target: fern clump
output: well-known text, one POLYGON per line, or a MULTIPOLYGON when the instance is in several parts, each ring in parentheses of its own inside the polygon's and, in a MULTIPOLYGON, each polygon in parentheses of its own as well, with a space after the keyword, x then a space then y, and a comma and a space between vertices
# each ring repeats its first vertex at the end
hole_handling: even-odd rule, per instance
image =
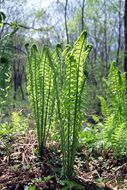
POLYGON ((105 148, 110 148, 118 155, 123 155, 127 153, 127 145, 126 147, 127 140, 126 135, 127 137, 127 121, 126 117, 127 111, 126 89, 126 80, 125 73, 121 73, 117 68, 115 64, 115 62, 114 61, 111 65, 109 73, 107 80, 105 80, 106 86, 106 98, 100 97, 102 114, 104 115, 105 119, 104 125, 102 129, 101 135, 103 144, 105 148))
POLYGON ((49 49, 47 46, 44 46, 41 53, 40 53, 35 45, 32 46, 30 52, 29 50, 27 44, 26 47, 28 54, 27 74, 28 82, 28 88, 29 96, 33 110, 35 118, 37 129, 39 155, 43 155, 42 154, 46 141, 50 126, 51 126, 51 121, 53 113, 54 103, 53 84, 53 77, 51 68, 50 63, 51 65, 51 57, 49 49))
MULTIPOLYGON (((11 66, 12 52, 12 46, 13 42, 12 38, 15 33, 18 29, 19 28, 13 28, 13 31, 11 32, 7 32, 6 34, 3 32, 1 32, 1 33, 0 42, 0 108, 5 101, 8 93, 8 91, 10 84, 10 80, 11 74, 10 70, 11 66)), ((4 26, 4 22, 6 18, 6 15, 2 12, 0 12, 0 27, 1 31, 2 31, 2 30, 4 26)))
POLYGON ((69 46, 65 49, 63 53, 61 52, 60 54, 59 47, 56 48, 55 53, 59 59, 56 59, 56 56, 54 56, 54 62, 53 66, 54 76, 54 83, 55 83, 54 87, 56 92, 57 112, 60 129, 61 143, 62 152, 63 156, 63 174, 69 176, 71 176, 73 172, 73 165, 75 157, 77 147, 79 139, 79 130, 80 132, 82 126, 83 114, 82 110, 83 106, 83 101, 85 97, 83 97, 83 93, 85 89, 86 77, 86 65, 85 63, 91 49, 91 45, 87 44, 86 37, 87 37, 87 33, 85 30, 80 36, 75 43, 71 51, 70 46, 69 46), (64 71, 60 72, 65 74, 63 76, 59 73, 60 67, 64 71), (61 58, 59 57, 63 57, 63 59, 61 58), (64 62, 63 64, 63 60, 64 58, 64 62), (59 51, 59 55, 58 54, 59 51))
POLYGON ((83 92, 84 92, 87 74, 86 69, 86 65, 85 63, 91 49, 91 45, 87 44, 86 38, 88 33, 84 30, 72 48, 68 45, 63 52, 61 45, 58 44, 51 54, 49 48, 45 46, 40 54, 35 45, 33 45, 30 51, 27 45, 26 47, 28 54, 27 79, 28 77, 28 89, 31 102, 36 122, 39 150, 39 154, 41 154, 45 145, 49 129, 51 125, 51 121, 55 118, 58 120, 55 122, 59 128, 60 135, 61 139, 61 144, 63 167, 63 175, 70 177, 73 173, 73 165, 75 157, 76 151, 79 139, 79 132, 81 128, 82 124, 82 118, 83 114, 82 110, 83 106, 83 99, 84 101, 83 92), (55 109, 55 115, 53 112, 55 109))
POLYGON ((1 75, 0 80, 0 104, 1 104, 5 101, 7 94, 9 86, 10 72, 10 67, 8 59, 3 57, 2 55, 0 58, 0 71, 1 75))

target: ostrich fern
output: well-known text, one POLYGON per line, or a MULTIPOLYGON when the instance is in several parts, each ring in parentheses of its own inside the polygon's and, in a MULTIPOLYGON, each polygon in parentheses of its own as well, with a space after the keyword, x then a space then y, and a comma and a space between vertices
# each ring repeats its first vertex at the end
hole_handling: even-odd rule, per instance
POLYGON ((7 58, 5 59, 4 57, 0 57, 0 76, 1 74, 0 79, 0 108, 3 102, 4 103, 5 100, 7 96, 7 94, 9 87, 10 71, 10 67, 9 62, 7 58))
POLYGON ((28 54, 28 64, 27 68, 28 84, 28 88, 29 94, 33 109, 36 122, 39 148, 39 154, 41 154, 46 141, 46 139, 51 123, 54 108, 57 108, 56 116, 59 127, 60 134, 61 140, 61 144, 63 167, 63 175, 70 177, 73 173, 73 165, 75 157, 77 145, 78 145, 78 134, 80 129, 82 125, 82 114, 83 95, 86 79, 86 65, 85 63, 91 49, 91 45, 87 44, 86 40, 87 34, 85 30, 75 43, 73 49, 68 45, 63 52, 59 43, 51 54, 48 47, 44 46, 41 54, 38 52, 37 47, 33 45, 30 52, 28 47, 26 46, 28 54))
POLYGON ((5 101, 8 93, 9 85, 10 87, 10 83, 11 71, 10 73, 11 66, 12 50, 10 47, 12 46, 12 41, 10 33, 7 37, 8 38, 4 38, 4 41, 2 37, 0 40, 0 104, 3 104, 5 101))
POLYGON ((31 52, 29 52, 28 46, 26 46, 28 54, 27 74, 28 82, 28 90, 35 118, 36 122, 37 130, 38 141, 39 149, 39 155, 42 155, 43 149, 45 145, 48 132, 51 124, 51 120, 53 113, 54 104, 53 85, 53 81, 52 72, 50 64, 50 58, 51 60, 49 48, 45 45, 41 53, 40 53, 35 45, 33 45, 31 49, 31 52))
MULTIPOLYGON (((86 80, 85 69, 86 71, 85 65, 86 67, 85 63, 91 49, 91 45, 87 44, 86 39, 87 33, 88 32, 84 31, 75 43, 73 48, 71 51, 69 46, 65 49, 62 55, 65 60, 65 65, 63 65, 63 68, 65 68, 64 72, 65 74, 63 83, 61 82, 60 81, 57 67, 54 66, 56 63, 56 59, 57 55, 53 60, 54 62, 53 67, 55 84, 56 97, 58 112, 58 118, 60 127, 61 135, 61 145, 63 156, 63 174, 70 177, 73 173, 73 165, 75 157, 77 145, 78 145, 78 134, 80 129, 82 125, 82 105, 83 99, 82 95, 84 88, 86 80)), ((56 52, 58 52, 58 49, 56 49, 56 52)), ((62 62, 60 62, 60 65, 62 65, 62 62)), ((61 75, 61 79, 63 78, 61 75)))
POLYGON ((127 131, 127 121, 126 117, 127 111, 126 89, 126 80, 125 73, 121 73, 117 68, 115 64, 115 62, 114 61, 111 65, 109 73, 108 78, 109 79, 105 80, 106 86, 106 99, 105 99, 102 97, 100 97, 101 102, 101 106, 102 112, 105 117, 105 121, 103 130, 102 131, 101 135, 103 138, 104 146, 108 148, 110 147, 111 148, 115 151, 116 154, 121 155, 125 154, 127 153, 127 149, 126 145, 127 141, 126 139, 127 131))
MULTIPOLYGON (((7 95, 9 87, 10 79, 11 76, 10 71, 11 66, 12 50, 12 38, 15 33, 18 29, 19 28, 13 28, 13 31, 10 33, 5 34, 1 32, 0 45, 0 108, 3 102, 5 102, 7 95)), ((2 32, 3 23, 4 25, 4 20, 6 19, 6 15, 2 12, 0 12, 0 28, 2 32)))

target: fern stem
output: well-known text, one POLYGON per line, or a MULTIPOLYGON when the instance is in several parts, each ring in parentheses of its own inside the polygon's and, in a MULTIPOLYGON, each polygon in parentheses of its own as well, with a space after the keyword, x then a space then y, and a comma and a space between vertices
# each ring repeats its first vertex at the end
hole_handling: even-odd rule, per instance
MULTIPOLYGON (((39 104, 38 99, 38 85, 36 84, 38 84, 37 80, 38 82, 37 70, 38 72, 37 66, 36 51, 34 47, 34 52, 35 66, 35 100, 36 98, 35 102, 36 100, 35 106, 36 104, 36 112, 37 116, 36 119, 38 131, 39 131, 40 124, 39 119, 39 113, 38 102, 39 104)), ((41 143, 40 132, 39 135, 39 152, 41 155, 41 143)))
MULTIPOLYGON (((71 60, 70 62, 70 70, 69 77, 70 75, 69 80, 69 84, 68 88, 69 92, 69 103, 68 116, 68 152, 67 150, 68 156, 68 162, 67 167, 69 170, 70 166, 70 137, 71 133, 70 128, 70 121, 71 123, 70 116, 70 99, 71 87, 70 85, 71 81, 71 60)), ((69 171, 66 172, 69 174, 69 171)))
POLYGON ((45 126, 44 128, 44 132, 43 135, 44 133, 43 140, 44 144, 45 142, 46 131, 47 121, 48 109, 49 107, 50 95, 51 82, 51 78, 50 77, 49 89, 48 90, 48 94, 46 106, 45 116, 44 125, 45 126))
POLYGON ((77 143, 77 138, 79 138, 75 136, 77 136, 77 126, 76 128, 77 120, 77 110, 78 104, 77 106, 78 102, 78 92, 79 94, 78 90, 79 91, 78 87, 79 81, 79 71, 80 63, 81 53, 83 49, 84 43, 84 39, 83 41, 80 52, 78 62, 77 79, 76 77, 76 93, 75 97, 76 95, 75 104, 75 110, 74 117, 73 132, 73 136, 72 145, 71 158, 70 171, 70 175, 72 175, 72 172, 73 168, 72 170, 75 155, 77 143))

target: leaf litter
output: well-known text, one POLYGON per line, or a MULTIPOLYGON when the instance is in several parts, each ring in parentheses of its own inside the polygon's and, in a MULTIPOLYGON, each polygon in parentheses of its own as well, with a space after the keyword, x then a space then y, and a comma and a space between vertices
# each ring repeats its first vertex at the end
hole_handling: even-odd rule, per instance
POLYGON ((76 190, 80 189, 89 190, 127 190, 127 157, 119 159, 115 157, 111 151, 97 150, 88 151, 85 147, 81 147, 78 149, 74 165, 75 175, 70 180, 62 178, 60 174, 62 168, 60 147, 59 143, 50 144, 50 143, 46 146, 42 156, 40 159, 37 156, 37 144, 35 134, 33 130, 30 130, 24 135, 19 136, 13 139, 11 143, 11 148, 9 152, 6 152, 1 142, 0 147, 0 189, 3 190, 58 190, 63 189, 67 190, 69 189, 76 190))

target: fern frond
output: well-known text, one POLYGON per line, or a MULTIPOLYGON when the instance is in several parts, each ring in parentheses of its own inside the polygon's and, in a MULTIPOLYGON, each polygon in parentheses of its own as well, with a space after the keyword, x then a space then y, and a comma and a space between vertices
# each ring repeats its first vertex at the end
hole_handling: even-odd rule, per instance
POLYGON ((107 102, 106 101, 103 97, 99 96, 98 98, 100 99, 101 104, 101 108, 102 114, 106 117, 110 116, 110 112, 108 106, 107 107, 107 102))
POLYGON ((0 80, 0 104, 4 103, 8 94, 8 90, 10 85, 11 74, 10 69, 11 71, 11 66, 12 50, 12 37, 11 33, 7 33, 9 34, 3 36, 3 37, 0 38, 0 75, 1 73, 0 80))
POLYGON ((1 74, 0 79, 0 104, 4 103, 7 96, 8 91, 9 87, 10 77, 10 64, 8 58, 7 60, 7 56, 6 58, 1 56, 0 59, 0 76, 1 74))
POLYGON ((116 66, 115 62, 114 61, 111 65, 109 73, 108 78, 109 79, 105 80, 107 86, 106 93, 106 99, 105 99, 102 97, 100 97, 101 103, 101 107, 103 115, 104 113, 105 118, 104 127, 101 133, 102 133, 104 144, 106 148, 108 147, 112 148, 112 149, 116 154, 121 155, 126 154, 127 150, 127 148, 124 146, 126 139, 124 134, 127 134, 127 128, 126 130, 127 122, 126 116, 127 110, 126 91, 126 80, 125 73, 121 73, 116 66))

